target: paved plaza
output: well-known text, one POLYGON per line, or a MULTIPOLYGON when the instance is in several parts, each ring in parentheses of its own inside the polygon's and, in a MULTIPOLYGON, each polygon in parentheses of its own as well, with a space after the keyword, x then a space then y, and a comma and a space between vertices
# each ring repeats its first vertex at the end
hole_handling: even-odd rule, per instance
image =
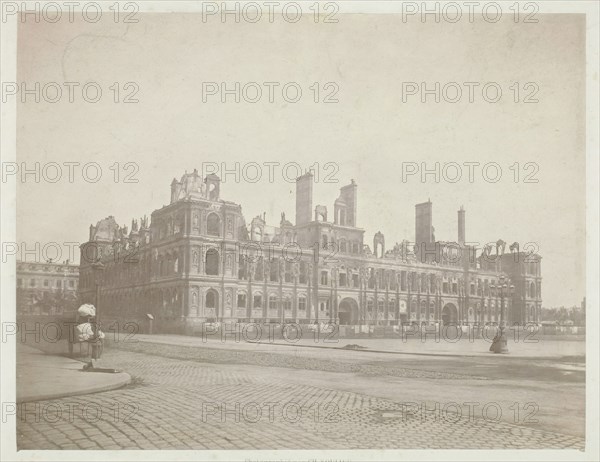
MULTIPOLYGON (((119 389, 86 395, 21 404, 17 424, 18 449, 251 449, 440 448, 566 448, 582 450, 585 446, 583 417, 575 419, 584 399, 584 380, 574 361, 542 360, 536 365, 514 358, 491 356, 484 358, 425 357, 309 348, 272 347, 272 352, 255 350, 248 344, 220 345, 216 341, 208 347, 197 338, 170 336, 157 336, 137 342, 108 344, 101 362, 127 372, 132 378, 131 383, 119 389), (572 399, 559 399, 568 392, 572 399), (509 378, 511 370, 515 375, 514 382, 509 378)), ((63 345, 53 344, 42 346, 56 354, 63 345)))

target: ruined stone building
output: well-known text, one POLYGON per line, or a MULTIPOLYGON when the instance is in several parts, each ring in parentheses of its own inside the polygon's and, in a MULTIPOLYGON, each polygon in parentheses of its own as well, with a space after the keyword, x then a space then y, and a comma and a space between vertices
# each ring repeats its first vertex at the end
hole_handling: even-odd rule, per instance
POLYGON ((283 213, 278 227, 268 226, 263 215, 246 222, 239 204, 221 199, 220 180, 215 174, 202 179, 196 170, 171 183, 170 204, 154 211, 149 219, 133 220, 130 230, 119 225, 111 215, 89 229, 89 241, 81 246, 79 285, 82 298, 94 301, 97 278, 94 262, 101 260, 104 267, 99 284, 100 304, 104 316, 141 320, 148 312, 158 319, 192 325, 203 321, 312 322, 330 321, 346 325, 370 324, 393 325, 403 322, 426 323, 494 323, 500 320, 501 297, 497 288, 500 276, 508 277, 516 290, 505 298, 508 323, 538 322, 541 308, 541 256, 520 251, 516 242, 507 252, 503 240, 479 249, 465 241, 465 210, 459 209, 457 241, 439 241, 434 237, 432 205, 430 201, 416 205, 415 242, 401 241, 388 250, 384 234, 376 232, 371 247, 365 242, 365 231, 359 227, 357 214, 358 186, 354 181, 343 187, 334 203, 332 216, 326 206, 312 204, 313 176, 309 173, 297 178, 295 223, 289 222, 283 213))

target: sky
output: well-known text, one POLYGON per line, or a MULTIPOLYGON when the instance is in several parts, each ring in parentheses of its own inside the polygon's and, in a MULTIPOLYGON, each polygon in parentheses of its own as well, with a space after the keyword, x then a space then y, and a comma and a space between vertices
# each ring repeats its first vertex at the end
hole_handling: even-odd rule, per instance
MULTIPOLYGON (((30 169, 37 162, 46 167, 46 178, 54 178, 53 161, 62 166, 62 176, 56 183, 30 176, 17 182, 17 237, 23 243, 86 242, 90 225, 112 214, 122 226, 169 203, 171 179, 215 163, 230 170, 257 162, 262 168, 262 177, 253 183, 254 167, 247 167, 250 177, 237 179, 230 173, 221 186, 221 198, 241 204, 247 222, 264 211, 269 225, 278 225, 281 212, 294 221, 295 183, 285 180, 281 166, 296 162, 303 170, 318 163, 319 181, 315 184, 313 205, 326 204, 331 217, 339 189, 353 178, 358 185, 357 225, 365 230, 365 243, 371 245, 374 233, 383 232, 388 249, 403 239, 414 240, 414 205, 431 199, 437 240, 457 240, 457 209, 466 208, 466 237, 470 242, 534 242, 542 256, 543 306, 578 305, 585 294, 585 20, 579 15, 539 15, 539 23, 525 24, 511 21, 442 23, 402 22, 399 15, 341 15, 335 24, 316 23, 305 17, 295 25, 282 21, 252 23, 203 22, 199 14, 138 14, 139 23, 125 24, 103 19, 98 22, 20 23, 18 31, 18 81, 29 88, 54 82, 64 90, 58 102, 51 103, 53 84, 47 87, 48 94, 37 103, 30 97, 17 105, 17 161, 30 169), (439 103, 406 93, 410 81, 432 88, 454 82, 439 103), (206 94, 211 82, 247 85, 247 100, 206 94), (432 168, 446 165, 447 179, 402 174, 410 166, 432 168), (498 103, 486 102, 480 88, 491 81, 503 91, 498 103), (100 86, 103 94, 97 103, 85 101, 81 89, 86 83, 100 86), (85 181, 81 166, 95 162, 103 169, 98 182, 85 181), (481 167, 495 162, 503 171, 498 182, 485 181, 481 167), (72 183, 65 162, 78 162, 72 183), (465 163, 478 162, 471 183, 465 163), (264 92, 258 102, 249 102, 257 85, 264 92), (77 83, 70 103, 65 82, 77 83), (450 103, 457 85, 463 90, 462 98, 450 103), (270 183, 267 162, 278 162, 270 183), (264 82, 276 82, 272 101, 264 82), (462 179, 451 183, 457 166, 462 166, 462 179), (470 103, 466 82, 477 83, 470 103), (303 92, 298 102, 291 102, 298 86, 303 92), (286 101, 280 88, 292 84, 286 101), (338 102, 324 103, 327 94, 338 102), (125 182, 128 172, 137 183, 125 182)), ((296 168, 286 170, 291 178, 296 168)))

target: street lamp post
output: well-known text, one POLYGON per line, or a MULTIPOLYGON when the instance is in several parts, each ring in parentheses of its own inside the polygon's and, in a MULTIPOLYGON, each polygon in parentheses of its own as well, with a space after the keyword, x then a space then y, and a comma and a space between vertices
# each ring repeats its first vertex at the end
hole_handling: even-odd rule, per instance
POLYGON ((106 368, 96 367, 95 360, 100 359, 102 348, 102 341, 100 337, 99 320, 100 322, 100 289, 103 279, 103 274, 105 267, 100 260, 92 265, 95 287, 95 304, 96 312, 95 321, 92 325, 93 338, 92 345, 92 359, 88 364, 84 365, 83 370, 89 372, 117 373, 121 371, 111 368, 106 368))
POLYGON ((505 297, 514 293, 514 285, 510 285, 510 280, 504 276, 500 276, 499 281, 499 286, 491 285, 490 288, 495 291, 497 295, 499 294, 501 300, 500 321, 499 332, 494 339, 491 350, 495 353, 505 354, 509 352, 507 342, 505 331, 506 318, 505 309, 505 297))
POLYGON ((100 343, 99 333, 100 313, 100 289, 102 281, 104 266, 100 260, 92 265, 93 272, 94 276, 95 288, 95 304, 96 312, 95 321, 92 327, 93 327, 94 340, 92 344, 92 359, 99 359, 100 355, 102 354, 98 351, 100 343))

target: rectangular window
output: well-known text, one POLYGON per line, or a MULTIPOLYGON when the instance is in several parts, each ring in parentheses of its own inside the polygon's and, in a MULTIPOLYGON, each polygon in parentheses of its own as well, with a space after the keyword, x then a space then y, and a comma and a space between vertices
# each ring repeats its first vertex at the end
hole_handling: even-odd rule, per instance
POLYGON ((61 280, 57 280, 56 282, 56 286, 57 288, 61 288, 62 286, 62 282, 61 280))
POLYGON ((238 294, 237 303, 237 307, 240 308, 245 308, 246 306, 246 295, 244 294, 238 294))
POLYGON ((307 280, 307 268, 305 263, 303 262, 301 263, 300 264, 299 279, 299 283, 302 284, 306 284, 307 280))
POLYGON ((300 297, 298 303, 298 309, 301 311, 305 311, 306 309, 306 298, 304 297, 300 297))
POLYGON ((262 296, 260 295, 255 295, 254 298, 254 308, 262 308, 262 296))
POLYGON ((278 263, 276 260, 272 259, 270 262, 270 281, 274 282, 278 281, 278 263))
POLYGON ((48 287, 49 286, 49 282, 48 280, 44 280, 43 283, 44 287, 48 287))
POLYGON ((70 280, 69 283, 69 287, 73 288, 75 286, 75 282, 72 280, 70 280))
POLYGON ((245 279, 246 277, 246 260, 245 256, 241 255, 240 254, 238 261, 238 279, 245 279))
POLYGON ((328 276, 327 271, 322 271, 321 274, 321 285, 327 285, 328 283, 328 276))
POLYGON ((35 279, 31 279, 30 282, 30 287, 35 287, 36 285, 35 279))

